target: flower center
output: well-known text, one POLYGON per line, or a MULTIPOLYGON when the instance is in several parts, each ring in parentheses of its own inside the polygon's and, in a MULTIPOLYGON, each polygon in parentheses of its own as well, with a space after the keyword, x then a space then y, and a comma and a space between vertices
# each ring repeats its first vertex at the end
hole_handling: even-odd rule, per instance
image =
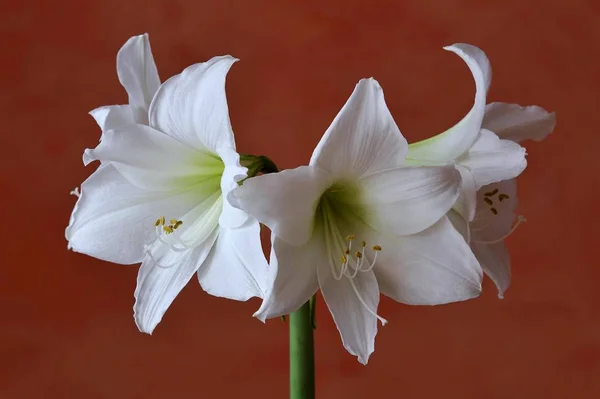
POLYGON ((367 272, 372 270, 375 265, 377 257, 377 253, 383 249, 380 245, 373 245, 371 248, 374 254, 372 263, 371 264, 365 255, 366 241, 361 241, 360 251, 356 251, 353 257, 352 250, 352 243, 355 239, 355 235, 353 234, 346 237, 348 243, 347 248, 341 256, 341 260, 342 264, 339 270, 339 275, 336 271, 337 267, 334 267, 334 263, 330 262, 331 270, 333 277, 339 281, 344 276, 350 279, 353 279, 357 276, 358 272, 367 272))
POLYGON ((377 315, 376 311, 370 308, 360 293, 354 280, 360 272, 369 272, 375 267, 378 252, 383 249, 378 245, 372 245, 373 257, 372 263, 367 258, 367 244, 364 240, 360 242, 359 250, 353 249, 353 244, 356 239, 355 234, 343 235, 342 231, 354 230, 352 226, 360 226, 365 225, 362 221, 363 210, 359 203, 360 193, 356 186, 343 182, 332 185, 322 196, 317 208, 315 225, 323 231, 329 266, 333 277, 337 281, 347 278, 360 302, 367 311, 379 319, 384 326, 388 321, 377 315))
MULTIPOLYGON (((499 204, 505 201, 510 200, 510 196, 507 194, 502 192, 497 188, 495 188, 491 191, 484 193, 483 200, 486 205, 488 210, 495 216, 498 216, 502 210, 499 204)), ((525 217, 521 215, 517 215, 517 220, 507 233, 499 237, 488 240, 472 240, 475 242, 485 244, 492 244, 501 242, 513 233, 520 225, 522 223, 526 221, 525 217)), ((478 229, 474 228, 471 230, 476 231, 486 229, 483 227, 478 229)), ((494 221, 487 223, 495 223, 494 221)))

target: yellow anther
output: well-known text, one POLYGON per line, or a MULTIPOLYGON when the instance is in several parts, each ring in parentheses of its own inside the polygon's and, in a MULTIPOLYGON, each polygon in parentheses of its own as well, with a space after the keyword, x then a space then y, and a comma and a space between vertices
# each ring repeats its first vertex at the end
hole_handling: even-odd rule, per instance
POLYGON ((176 229, 182 225, 184 223, 180 220, 179 220, 175 222, 173 226, 174 229, 176 229))
POLYGON ((163 226, 163 229, 166 234, 170 234, 174 232, 173 226, 169 226, 171 225, 167 226, 163 226))
POLYGON ((362 253, 360 252, 356 252, 355 257, 356 255, 357 260, 358 259, 362 258, 362 253))
POLYGON ((383 248, 379 245, 374 245, 372 248, 373 251, 381 251, 382 249, 383 248))
POLYGON ((351 234, 352 235, 348 235, 346 238, 346 240, 351 241, 353 241, 355 239, 355 235, 351 234))
POLYGON ((504 199, 508 199, 510 198, 507 194, 501 193, 500 195, 499 193, 498 199, 499 201, 503 201, 504 199))
POLYGON ((177 223, 179 221, 175 219, 170 219, 169 222, 172 226, 173 225, 177 223))
POLYGON ((493 206, 493 201, 489 198, 485 197, 484 200, 487 204, 491 206, 492 204, 493 206))
POLYGON ((347 259, 346 256, 342 255, 341 258, 341 260, 343 264, 347 263, 347 259))
POLYGON ((361 242, 361 246, 362 248, 366 247, 366 242, 364 241, 361 242))
POLYGON ((497 209, 493 207, 489 209, 491 210, 490 211, 495 215, 499 214, 498 213, 497 209))
POLYGON ((166 217, 162 216, 155 221, 155 226, 160 226, 158 225, 164 226, 165 222, 165 218, 166 217))

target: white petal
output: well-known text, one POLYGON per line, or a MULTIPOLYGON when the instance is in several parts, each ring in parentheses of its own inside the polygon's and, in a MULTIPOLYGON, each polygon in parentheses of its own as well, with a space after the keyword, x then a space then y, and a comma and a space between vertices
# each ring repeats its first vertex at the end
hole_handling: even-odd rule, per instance
POLYGON ((509 287, 511 278, 511 265, 509 255, 504 243, 502 242, 491 244, 484 244, 473 242, 472 246, 474 253, 481 265, 486 275, 490 277, 495 284, 498 290, 498 295, 500 299, 503 299, 504 293, 509 287))
POLYGON ((456 44, 443 48, 457 54, 465 61, 473 75, 476 87, 476 93, 473 107, 465 117, 450 129, 429 139, 410 145, 406 161, 406 165, 434 165, 453 161, 467 151, 475 141, 479 132, 485 111, 486 95, 491 79, 491 71, 489 61, 484 52, 475 46, 464 44, 456 44))
POLYGON ((221 228, 216 242, 210 254, 198 272, 198 278, 203 289, 211 295, 241 301, 245 301, 252 297, 258 297, 263 298, 266 282, 267 262, 263 253, 261 244, 259 223, 255 219, 250 219, 242 226, 238 228, 221 228))
POLYGON ((170 195, 166 193, 149 192, 134 186, 118 172, 112 164, 106 164, 101 166, 81 185, 81 194, 72 215, 70 223, 66 230, 66 237, 72 250, 107 261, 124 264, 132 264, 142 261, 144 254, 144 245, 154 241, 156 237, 154 222, 159 217, 165 215, 176 217, 184 214, 197 204, 198 194, 192 190, 176 195, 170 195))
MULTIPOLYGON (((208 255, 218 234, 218 229, 215 228, 212 234, 199 247, 183 252, 168 251, 158 259, 147 256, 142 264, 138 273, 137 282, 135 293, 134 318, 140 331, 151 334, 155 327, 161 320, 164 314, 175 298, 200 267, 208 255)), ((165 245, 159 242, 158 245, 165 245)))
POLYGON ((312 235, 316 209, 322 193, 332 184, 331 177, 325 172, 309 166, 302 166, 295 169, 287 170, 278 173, 263 175, 246 180, 243 185, 232 192, 231 199, 234 205, 244 210, 264 224, 278 237, 293 245, 304 245, 312 235))
POLYGON ((463 237, 452 225, 449 219, 445 217, 428 229, 418 234, 397 238, 389 236, 380 237, 382 249, 378 255, 374 269, 381 292, 399 302, 414 305, 435 305, 464 300, 479 296, 481 289, 482 272, 480 266, 463 237))
POLYGON ((247 177, 248 169, 240 165, 240 158, 238 153, 233 148, 227 147, 223 147, 218 150, 219 154, 225 166, 220 185, 222 194, 224 198, 223 209, 220 219, 221 226, 228 228, 236 228, 242 226, 248 219, 248 214, 242 210, 231 206, 231 198, 230 194, 234 189, 239 187, 238 182, 247 177))
POLYGON ((497 135, 487 129, 482 129, 477 140, 468 152, 458 160, 459 164, 469 169, 473 175, 477 189, 488 184, 517 177, 525 168, 527 164, 525 157, 526 153, 525 149, 518 144, 512 141, 499 139, 497 135))
POLYGON ((350 353, 357 356, 359 362, 366 365, 370 356, 374 350, 375 337, 377 333, 377 317, 366 309, 366 305, 372 312, 376 313, 379 302, 379 291, 378 284, 373 271, 359 273, 353 280, 343 277, 339 280, 334 279, 331 275, 329 266, 322 262, 318 268, 320 288, 325 301, 333 317, 341 337, 345 349, 350 353), (362 304, 357 295, 360 295, 365 304, 362 304))
POLYGON ((471 171, 462 165, 457 164, 456 167, 461 176, 461 181, 459 189, 459 197, 454 205, 453 209, 467 221, 471 221, 474 218, 477 206, 477 190, 475 177, 471 171))
POLYGON ((414 234, 423 230, 434 224, 451 209, 458 197, 458 187, 460 183, 460 174, 452 165, 443 167, 404 167, 387 170, 367 176, 359 181, 362 195, 357 199, 364 207, 365 211, 364 221, 376 230, 398 235, 414 234))
POLYGON ((468 243, 470 242, 470 237, 469 224, 465 218, 459 213, 453 209, 448 212, 447 216, 450 221, 455 229, 459 232, 468 243))
POLYGON ((172 137, 197 149, 209 149, 215 152, 221 147, 228 147, 235 148, 234 139, 229 117, 225 89, 225 79, 230 68, 237 59, 230 56, 213 57, 207 62, 193 65, 185 69, 181 74, 173 76, 161 86, 152 102, 149 113, 151 126, 158 130, 166 133, 172 137))
POLYGON ((528 106, 524 107, 516 104, 496 103, 491 103, 486 106, 485 115, 483 121, 483 127, 496 133, 500 138, 520 142, 528 139, 536 141, 540 141, 547 137, 554 130, 556 123, 556 116, 554 112, 550 113, 544 109, 538 106, 528 106))
POLYGON ((263 322, 267 319, 292 313, 297 310, 313 296, 318 291, 317 268, 317 263, 326 259, 324 252, 324 240, 321 234, 315 234, 307 244, 302 246, 292 246, 272 234, 272 246, 264 299, 259 310, 253 315, 263 322))
POLYGON ((376 79, 361 79, 352 94, 323 136, 313 153, 310 164, 328 171, 336 176, 347 177, 355 177, 385 169, 401 166, 407 151, 407 144, 405 139, 401 134, 386 105, 382 89, 376 79))
POLYGON ((132 37, 122 46, 117 55, 117 71, 120 82, 126 90, 129 96, 129 104, 134 107, 143 109, 147 112, 149 106, 154 96, 160 85, 160 81, 156 66, 152 55, 148 35, 145 34, 132 37))
POLYGON ((125 125, 137 123, 135 119, 133 108, 128 105, 115 105, 111 106, 105 106, 97 108, 89 112, 90 114, 95 120, 103 132, 125 125))
POLYGON ((471 223, 471 230, 477 234, 477 239, 481 241, 496 241, 507 235, 511 230, 516 217, 515 210, 518 204, 516 192, 516 179, 511 179, 482 187, 477 193, 477 211, 476 216, 471 223), (504 194, 503 198, 500 201, 500 194, 504 194), (492 213, 492 208, 497 212, 492 213), (486 198, 491 203, 486 202, 486 198))
POLYGON ((217 155, 198 151, 166 135, 147 126, 137 124, 124 126, 104 132, 102 142, 93 150, 86 150, 87 161, 97 159, 103 162, 112 162, 115 166, 126 178, 139 187, 151 190, 173 190, 200 185, 212 192, 219 190, 223 164, 217 155))

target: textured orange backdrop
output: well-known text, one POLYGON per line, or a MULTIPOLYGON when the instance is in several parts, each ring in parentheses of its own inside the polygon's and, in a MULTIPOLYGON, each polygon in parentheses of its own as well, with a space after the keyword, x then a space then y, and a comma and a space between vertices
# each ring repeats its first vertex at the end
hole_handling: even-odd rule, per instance
POLYGON ((241 152, 269 154, 280 167, 291 168, 307 162, 312 150, 361 77, 375 76, 383 87, 390 110, 408 141, 419 140, 452 125, 470 108, 475 88, 467 68, 459 58, 442 50, 442 46, 462 41, 480 46, 490 57, 494 75, 489 100, 539 105, 558 113, 557 130, 543 143, 527 143, 529 166, 520 179, 520 210, 529 221, 509 239, 515 278, 504 300, 497 300, 495 287, 486 279, 482 296, 469 302, 436 307, 409 307, 384 299, 379 312, 391 322, 378 333, 375 352, 366 368, 344 350, 334 325, 321 300, 315 337, 318 398, 600 398, 600 275, 598 249, 600 138, 600 4, 596 1, 287 1, 187 1, 179 0, 29 1, 3 0, 0 6, 0 122, 2 209, 0 291, 0 398, 285 398, 287 394, 287 325, 276 319, 263 324, 251 317, 259 302, 238 303, 207 296, 194 278, 177 299, 152 337, 138 332, 131 317, 137 266, 119 266, 67 251, 64 232, 75 198, 68 193, 96 168, 81 165, 82 150, 97 144, 100 132, 87 112, 99 105, 125 103, 126 95, 116 79, 115 52, 132 35, 148 32, 161 78, 165 79, 189 65, 226 53, 242 59, 230 71, 227 87, 232 122, 241 152))

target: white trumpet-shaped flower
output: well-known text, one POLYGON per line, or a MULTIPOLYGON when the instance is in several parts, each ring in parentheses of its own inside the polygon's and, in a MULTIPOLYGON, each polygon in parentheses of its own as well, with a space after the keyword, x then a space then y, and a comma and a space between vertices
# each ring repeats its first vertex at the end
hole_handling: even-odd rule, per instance
MULTIPOLYGON (((81 185, 81 192, 66 231, 69 247, 76 251, 104 260, 122 264, 142 263, 138 275, 134 306, 135 320, 140 330, 151 333, 178 293, 196 273, 203 289, 210 294, 238 300, 262 295, 267 264, 261 248, 258 222, 241 210, 231 207, 225 196, 246 176, 247 169, 240 166, 229 118, 225 92, 225 80, 230 67, 238 59, 228 56, 216 57, 204 63, 192 65, 154 90, 157 80, 145 73, 155 71, 154 67, 134 68, 133 63, 140 61, 148 63, 151 59, 146 37, 132 38, 128 43, 132 46, 142 43, 143 52, 132 52, 138 57, 118 72, 130 95, 130 110, 149 115, 147 121, 136 119, 134 123, 116 124, 104 130, 101 142, 94 150, 86 150, 85 164, 98 159, 102 165, 81 185)), ((120 55, 132 49, 126 44, 120 55)))
MULTIPOLYGON (((456 215, 451 218, 455 224, 470 240, 471 247, 486 274, 490 277, 497 287, 499 297, 503 299, 504 293, 510 284, 511 272, 510 257, 504 243, 505 239, 524 221, 524 217, 515 213, 517 205, 516 179, 510 179, 484 186, 478 190, 476 212, 473 219, 469 224, 469 234, 467 234, 464 220, 456 215)), ((518 142, 528 139, 536 141, 540 141, 549 135, 554 129, 556 122, 556 116, 537 106, 523 107, 515 104, 494 103, 486 105, 483 127, 496 133, 500 138, 518 142)))
POLYGON ((320 289, 337 326, 346 349, 365 364, 373 351, 378 319, 385 323, 384 319, 377 314, 380 292, 402 303, 433 305, 468 299, 480 294, 481 269, 467 244, 445 216, 457 199, 460 175, 453 166, 429 167, 403 167, 407 144, 386 107, 382 89, 374 79, 367 79, 360 82, 315 149, 309 165, 249 179, 230 194, 232 201, 269 227, 272 232, 271 262, 265 298, 255 316, 262 320, 290 313, 296 310, 320 289))
POLYGON ((409 151, 406 160, 406 165, 439 165, 454 163, 463 177, 459 200, 448 214, 449 218, 470 244, 485 273, 494 281, 501 297, 510 283, 510 261, 503 241, 524 219, 515 215, 516 201, 516 184, 514 180, 526 167, 525 149, 518 144, 525 139, 541 140, 553 130, 556 117, 537 106, 523 107, 514 104, 494 103, 486 105, 486 94, 491 81, 491 70, 487 57, 479 48, 465 44, 456 44, 445 48, 457 54, 466 62, 474 77, 476 88, 474 105, 468 114, 456 125, 444 132, 429 139, 409 145, 409 151))
POLYGON ((444 48, 455 53, 463 59, 473 74, 476 88, 475 100, 473 106, 466 116, 453 127, 442 133, 423 141, 411 144, 406 159, 406 165, 440 165, 455 163, 463 178, 461 186, 461 196, 453 208, 467 220, 472 220, 475 212, 476 191, 483 186, 491 183, 513 178, 519 175, 526 168, 525 149, 513 141, 500 139, 493 131, 482 127, 486 106, 486 96, 491 80, 491 70, 489 61, 484 52, 474 46, 466 44, 456 44, 444 48))

